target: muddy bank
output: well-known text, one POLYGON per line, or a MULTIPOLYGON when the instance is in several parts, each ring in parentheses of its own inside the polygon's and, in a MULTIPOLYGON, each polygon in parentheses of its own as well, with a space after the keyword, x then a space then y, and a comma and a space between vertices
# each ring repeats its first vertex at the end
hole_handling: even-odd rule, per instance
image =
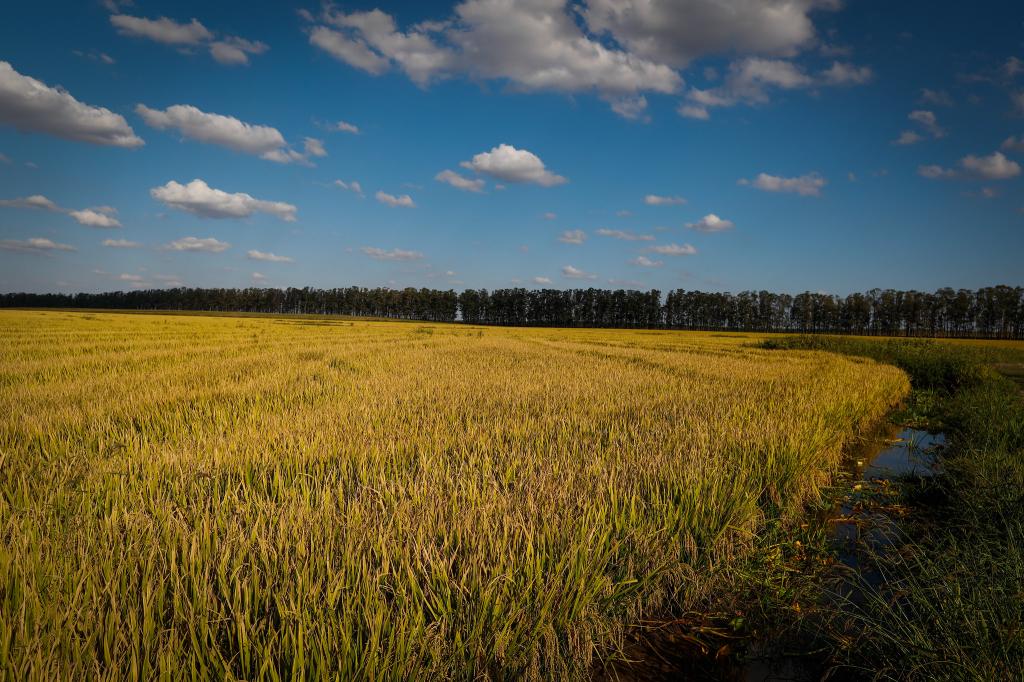
MULTIPOLYGON (((890 536, 884 532, 908 512, 899 502, 895 483, 904 478, 930 478, 941 472, 938 456, 946 446, 946 435, 902 426, 889 425, 851 449, 845 460, 844 469, 826 504, 810 515, 797 534, 800 538, 777 548, 782 557, 776 568, 784 572, 807 571, 807 579, 821 582, 829 599, 858 601, 857 593, 866 584, 878 584, 881 579, 863 560, 865 553, 885 551, 890 536)), ((718 680, 751 682, 820 680, 829 672, 830 662, 811 642, 795 642, 787 624, 779 623, 777 627, 747 629, 745 605, 738 603, 718 614, 696 614, 670 621, 651 621, 634 628, 626 637, 626 648, 616 660, 607 662, 593 677, 599 680, 718 680)), ((802 608, 829 608, 828 603, 802 606, 797 598, 790 605, 797 619, 802 608)))

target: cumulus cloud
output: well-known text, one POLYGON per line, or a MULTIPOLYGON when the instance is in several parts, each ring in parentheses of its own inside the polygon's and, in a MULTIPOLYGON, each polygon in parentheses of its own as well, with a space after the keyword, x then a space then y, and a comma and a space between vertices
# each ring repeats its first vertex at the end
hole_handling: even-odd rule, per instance
POLYGON ((582 230, 566 230, 559 236, 558 241, 568 244, 580 245, 584 243, 586 239, 586 233, 582 230))
POLYGON ((911 111, 907 118, 918 124, 929 134, 936 139, 944 137, 947 132, 938 124, 936 115, 932 111, 924 110, 911 111))
POLYGON ((185 138, 204 143, 212 144, 280 163, 307 162, 309 156, 327 156, 320 140, 305 138, 304 153, 296 152, 288 147, 282 134, 274 127, 246 123, 234 117, 205 112, 192 105, 173 105, 164 110, 153 109, 139 103, 134 110, 150 127, 162 130, 172 129, 177 131, 185 138))
POLYGON ((329 126, 329 130, 348 133, 357 135, 361 132, 358 126, 355 125, 342 120, 340 120, 329 126))
POLYGON ((532 183, 547 187, 559 185, 568 182, 567 178, 549 171, 539 157, 526 149, 518 149, 511 145, 503 143, 487 152, 478 153, 469 161, 464 161, 460 165, 465 168, 509 182, 518 183, 532 183))
POLYGON ((133 148, 144 144, 122 116, 104 108, 83 104, 61 87, 51 87, 40 81, 16 72, 8 62, 0 61, 0 123, 10 125, 23 132, 39 132, 66 139, 100 145, 133 148))
POLYGON ((397 261, 410 261, 419 260, 424 258, 424 254, 420 252, 411 250, 405 250, 397 248, 387 250, 375 247, 364 247, 360 250, 366 255, 376 260, 397 261))
POLYGON ((737 184, 753 187, 765 191, 787 193, 795 193, 802 196, 819 196, 823 187, 827 184, 827 180, 816 173, 811 173, 796 177, 789 178, 771 175, 766 173, 761 173, 752 180, 740 179, 737 184))
POLYGON ((664 196, 649 194, 644 197, 644 203, 648 205, 655 206, 678 205, 682 205, 688 203, 685 198, 678 196, 664 196))
POLYGON ((458 75, 481 79, 505 79, 521 90, 552 90, 570 92, 593 90, 606 95, 622 115, 635 116, 643 108, 636 94, 646 91, 668 93, 677 91, 683 81, 673 68, 612 47, 585 32, 563 0, 532 0, 528 2, 510 2, 506 0, 466 0, 455 7, 455 16, 448 22, 423 22, 402 32, 392 16, 378 9, 347 14, 328 7, 309 30, 309 41, 335 58, 375 76, 397 67, 413 81, 423 87, 435 80, 458 75))
POLYGON ((24 208, 48 210, 55 212, 59 212, 63 210, 51 200, 42 195, 30 195, 30 196, 12 199, 8 199, 0 200, 0 207, 17 208, 24 208))
POLYGON ((208 47, 211 57, 219 63, 226 65, 249 65, 249 55, 264 54, 270 48, 265 43, 228 35, 219 38, 194 17, 189 23, 182 23, 166 17, 152 19, 117 13, 110 16, 110 21, 120 35, 149 40, 166 45, 187 49, 204 45, 208 47))
POLYGON ((652 246, 646 250, 650 252, 668 256, 683 256, 694 255, 698 252, 696 248, 689 244, 678 245, 674 244, 652 246))
POLYGON ((294 222, 296 218, 297 206, 283 202, 259 200, 246 193, 229 193, 209 187, 202 179, 196 179, 184 185, 172 180, 163 186, 150 189, 151 196, 168 206, 206 218, 242 218, 249 217, 258 212, 267 213, 287 222, 294 222))
POLYGON ((830 68, 817 75, 808 74, 799 66, 788 60, 748 57, 733 61, 730 65, 724 81, 720 86, 709 89, 691 88, 686 95, 686 101, 677 110, 679 114, 685 117, 705 120, 710 117, 709 109, 719 107, 729 107, 741 104, 753 106, 769 103, 774 90, 795 90, 816 87, 862 85, 872 80, 872 73, 870 69, 849 64, 834 63, 830 68))
POLYGON ((259 272, 253 272, 251 275, 253 282, 258 283, 264 282, 266 280, 266 276, 259 272))
POLYGON ((605 228, 601 228, 595 231, 599 235, 625 241, 652 241, 656 238, 651 235, 637 234, 630 231, 620 230, 616 230, 605 228))
POLYGON ((1004 141, 1001 146, 1002 150, 1011 152, 1024 154, 1024 135, 1019 137, 1015 136, 1011 136, 1004 141))
POLYGON ((64 209, 43 195, 33 195, 25 197, 4 200, 0 200, 0 207, 38 209, 68 214, 80 224, 91 227, 104 228, 118 228, 122 225, 116 218, 117 209, 109 206, 99 206, 78 210, 64 209))
POLYGON ((582 14, 592 30, 609 34, 639 57, 680 68, 705 55, 728 53, 792 56, 802 49, 813 45, 817 38, 810 13, 815 10, 835 10, 841 5, 837 0, 718 0, 712 3, 705 0, 589 0, 582 14))
POLYGON ((535 284, 542 285, 548 285, 552 284, 552 280, 550 278, 542 276, 533 277, 531 281, 535 284))
POLYGON ((77 251, 76 248, 68 244, 58 243, 46 238, 30 238, 26 240, 18 240, 8 239, 0 240, 0 250, 16 252, 42 254, 50 253, 56 251, 77 251))
POLYGON ((932 164, 930 165, 920 165, 917 170, 918 174, 923 177, 929 179, 947 179, 955 177, 957 173, 953 170, 944 168, 941 166, 932 164))
POLYGON ((357 194, 361 197, 364 196, 363 190, 361 184, 357 181, 346 182, 339 179, 336 179, 333 184, 343 189, 357 194))
POLYGON ((102 246, 113 248, 140 248, 144 245, 142 243, 123 239, 107 239, 102 242, 102 246))
POLYGON ((482 191, 485 185, 485 181, 481 179, 473 179, 467 178, 453 171, 447 169, 442 171, 435 176, 435 180, 448 184, 458 189, 478 193, 482 191))
POLYGON ((598 275, 579 269, 571 265, 567 265, 562 268, 562 273, 564 277, 572 279, 578 279, 597 280, 598 275))
POLYGON ((219 253, 229 248, 230 244, 211 237, 205 238, 199 238, 188 236, 171 242, 163 247, 165 250, 189 252, 202 252, 219 253))
POLYGON ((659 267, 663 265, 663 261, 657 260, 653 260, 645 256, 641 255, 635 258, 630 260, 630 264, 642 267, 659 267))
POLYGON ((907 146, 915 144, 924 140, 923 136, 914 131, 907 130, 901 132, 900 136, 893 141, 893 144, 903 146, 907 146))
POLYGON ((699 231, 710 233, 728 230, 734 227, 733 221, 723 219, 715 214, 708 214, 696 222, 686 224, 686 227, 699 231))
POLYGON ((249 54, 257 55, 262 54, 268 50, 269 46, 262 42, 249 40, 234 36, 227 36, 223 39, 210 43, 210 55, 218 62, 225 65, 249 65, 249 54))
POLYGON ((194 18, 187 24, 177 22, 166 17, 161 17, 157 19, 150 19, 121 14, 115 14, 110 17, 111 23, 121 35, 146 39, 168 45, 194 46, 206 41, 213 39, 214 35, 204 26, 194 18))
POLYGON ((1003 180, 1012 178, 1021 174, 1021 168, 1018 163, 1008 159, 1002 152, 996 151, 989 155, 980 157, 972 155, 965 156, 960 162, 961 167, 968 173, 976 177, 991 180, 1003 180))
POLYGON ((922 104, 929 104, 937 106, 952 107, 953 103, 949 93, 944 90, 932 90, 924 87, 920 92, 918 101, 922 104))
POLYGON ((378 202, 394 207, 414 208, 416 205, 412 198, 408 194, 397 196, 378 190, 375 196, 378 202))
POLYGON ((857 85, 861 85, 869 83, 874 77, 873 71, 868 67, 859 67, 848 63, 834 62, 830 68, 822 72, 821 78, 825 84, 836 86, 857 85))
POLYGON ((272 262, 292 263, 295 260, 291 257, 278 255, 270 252, 264 252, 257 250, 249 250, 247 253, 247 259, 254 260, 272 262))
POLYGON ((89 227, 102 228, 117 228, 121 227, 121 223, 114 217, 117 211, 111 207, 104 206, 77 210, 69 211, 69 215, 75 219, 78 223, 89 227))

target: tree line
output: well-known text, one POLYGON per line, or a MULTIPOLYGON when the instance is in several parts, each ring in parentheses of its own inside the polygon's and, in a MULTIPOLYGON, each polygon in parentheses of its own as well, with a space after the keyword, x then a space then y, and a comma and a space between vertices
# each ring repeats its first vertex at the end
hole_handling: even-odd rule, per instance
POLYGON ((327 289, 301 288, 179 288, 68 294, 0 293, 0 307, 40 307, 344 315, 492 325, 682 329, 697 330, 874 334, 879 335, 1024 338, 1024 287, 994 286, 974 290, 943 288, 933 293, 879 289, 844 296, 807 292, 795 295, 749 290, 739 294, 675 290, 663 297, 659 290, 551 289, 442 290, 422 288, 397 289, 352 287, 327 289))

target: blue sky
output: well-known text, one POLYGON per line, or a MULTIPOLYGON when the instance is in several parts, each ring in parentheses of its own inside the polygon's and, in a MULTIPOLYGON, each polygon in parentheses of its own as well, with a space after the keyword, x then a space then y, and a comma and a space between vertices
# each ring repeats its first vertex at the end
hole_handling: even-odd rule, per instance
POLYGON ((1024 283, 1024 6, 1016 2, 971 4, 864 0, 579 0, 467 0, 463 2, 350 2, 336 4, 107 2, 6 3, 0 19, 0 291, 93 291, 170 286, 239 286, 621 287, 846 292, 881 287, 926 289, 1024 283))

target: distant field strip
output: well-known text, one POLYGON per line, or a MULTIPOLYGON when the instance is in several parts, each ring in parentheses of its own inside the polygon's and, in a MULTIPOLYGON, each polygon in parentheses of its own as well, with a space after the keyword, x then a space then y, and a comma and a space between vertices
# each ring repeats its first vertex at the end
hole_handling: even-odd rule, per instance
POLYGON ((615 646, 624 628, 642 617, 686 607, 708 593, 714 570, 743 552, 766 517, 794 516, 838 465, 843 444, 886 412, 910 390, 903 372, 873 362, 809 352, 775 353, 751 348, 752 338, 680 332, 479 328, 457 325, 91 313, 2 311, 0 329, 0 676, 9 679, 424 679, 581 678, 615 646))

